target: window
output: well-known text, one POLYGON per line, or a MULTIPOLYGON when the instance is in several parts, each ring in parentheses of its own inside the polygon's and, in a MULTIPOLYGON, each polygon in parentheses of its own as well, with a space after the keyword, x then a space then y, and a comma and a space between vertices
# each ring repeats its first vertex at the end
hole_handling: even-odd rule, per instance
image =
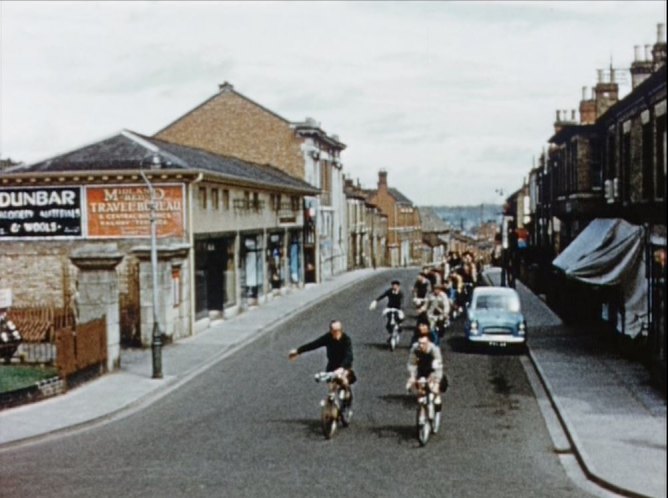
POLYGON ((214 187, 211 191, 211 206, 213 210, 218 210, 219 208, 219 189, 215 188, 214 187))
POLYGON ((600 139, 595 139, 593 138, 590 143, 591 143, 591 158, 590 162, 591 182, 591 188, 595 190, 601 188, 603 184, 602 175, 600 144, 600 139))
POLYGON ((225 189, 223 190, 222 199, 222 206, 223 210, 229 210, 230 206, 230 194, 229 190, 225 189))
POLYGON ((281 194, 271 194, 270 196, 270 200, 272 208, 275 211, 279 211, 281 207, 281 194))
POLYGON ((291 208, 293 212, 298 212, 300 209, 300 198, 297 196, 291 196, 291 208))
POLYGON ((200 187, 198 191, 198 197, 199 205, 202 210, 206 210, 207 208, 207 188, 205 187, 200 187))
POLYGON ((616 144, 614 126, 610 131, 608 135, 607 143, 606 156, 605 168, 606 170, 605 175, 605 179, 612 179, 617 176, 616 163, 617 158, 616 153, 616 144))
POLYGON ((666 149, 666 115, 664 114, 656 118, 656 149, 655 172, 655 198, 660 200, 665 199, 666 167, 667 162, 666 149))
POLYGON ((653 145, 652 122, 650 121, 642 125, 642 200, 650 200, 654 197, 653 186, 654 179, 653 162, 653 145))
POLYGON ((623 201, 627 201, 629 196, 630 186, 629 180, 631 171, 631 133, 624 133, 622 140, 621 160, 622 160, 620 171, 620 186, 621 188, 620 197, 623 201))
POLYGON ((172 283, 171 290, 173 307, 177 307, 180 306, 182 300, 181 283, 181 272, 180 267, 176 266, 172 266, 172 283))

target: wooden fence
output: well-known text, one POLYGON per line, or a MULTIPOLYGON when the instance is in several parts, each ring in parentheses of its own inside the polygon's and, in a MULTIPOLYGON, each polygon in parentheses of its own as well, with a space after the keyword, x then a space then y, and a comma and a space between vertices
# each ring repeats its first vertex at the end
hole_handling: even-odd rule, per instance
POLYGON ((75 317, 71 310, 66 308, 58 308, 52 305, 45 304, 28 307, 12 307, 8 313, 9 319, 13 321, 21 335, 23 340, 17 351, 23 362, 31 363, 53 364, 56 358, 55 339, 55 331, 68 326, 75 327, 75 317))
POLYGON ((106 368, 107 354, 107 342, 106 319, 103 317, 84 324, 77 324, 74 315, 70 309, 48 305, 20 308, 11 308, 8 314, 21 334, 23 341, 19 348, 19 354, 23 362, 47 364, 55 364, 61 378, 66 379, 76 373, 99 365, 101 372, 106 368))
POLYGON ((55 333, 55 344, 57 353, 56 362, 60 377, 65 379, 78 372, 97 366, 102 373, 106 368, 107 350, 106 317, 102 317, 84 324, 80 324, 74 329, 70 326, 62 328, 55 333))

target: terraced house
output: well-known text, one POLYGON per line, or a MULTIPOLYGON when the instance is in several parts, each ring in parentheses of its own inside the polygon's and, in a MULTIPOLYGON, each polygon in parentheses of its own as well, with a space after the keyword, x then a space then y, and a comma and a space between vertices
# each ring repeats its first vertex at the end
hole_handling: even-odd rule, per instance
POLYGON ((632 90, 621 99, 615 69, 598 70, 598 82, 590 93, 583 87, 579 122, 575 112, 558 111, 554 135, 549 139, 550 147, 530 176, 532 235, 534 261, 551 280, 541 279, 551 301, 568 317, 602 326, 644 345, 647 362, 665 386, 666 368, 665 310, 666 242, 666 54, 665 25, 658 24, 656 43, 635 49, 635 59, 630 68, 632 90), (555 277, 566 277, 564 284, 569 290, 553 285, 555 277), (561 301, 557 295, 568 296, 561 301))
POLYGON ((422 235, 421 224, 418 210, 411 200, 409 199, 397 189, 389 186, 387 180, 387 174, 386 170, 379 170, 378 189, 367 190, 367 200, 378 207, 388 218, 388 228, 387 253, 386 260, 389 266, 393 267, 415 265, 420 264, 422 257, 422 235))

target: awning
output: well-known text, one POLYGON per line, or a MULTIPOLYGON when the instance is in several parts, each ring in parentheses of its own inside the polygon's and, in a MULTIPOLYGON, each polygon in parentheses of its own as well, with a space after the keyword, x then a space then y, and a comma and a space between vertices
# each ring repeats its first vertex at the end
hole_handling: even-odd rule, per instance
POLYGON ((566 275, 591 284, 600 285, 612 285, 619 284, 623 278, 625 272, 635 263, 642 251, 643 237, 643 231, 642 227, 631 224, 621 219, 598 219, 593 220, 571 243, 558 257, 553 260, 553 264, 564 271, 566 275))
POLYGON ((647 285, 644 274, 644 245, 643 228, 629 223, 622 219, 599 219, 592 221, 553 262, 554 266, 561 269, 567 276, 592 285, 622 285, 625 311, 623 332, 634 337, 642 330, 642 323, 646 319, 647 309, 646 299, 647 285))

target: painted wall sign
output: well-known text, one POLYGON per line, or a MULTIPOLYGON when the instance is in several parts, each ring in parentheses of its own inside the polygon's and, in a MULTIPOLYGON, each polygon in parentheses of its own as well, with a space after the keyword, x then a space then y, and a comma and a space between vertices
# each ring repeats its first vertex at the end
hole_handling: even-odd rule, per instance
MULTIPOLYGON (((150 204, 151 198, 149 189, 144 185, 117 185, 101 187, 86 187, 86 198, 88 238, 150 238, 150 219, 151 211, 150 204)), ((165 185, 161 184, 155 186, 157 237, 183 237, 185 232, 184 216, 184 185, 165 185)))
POLYGON ((26 187, 24 188, 7 188, 0 189, 0 239, 9 239, 82 237, 81 187, 26 187))

